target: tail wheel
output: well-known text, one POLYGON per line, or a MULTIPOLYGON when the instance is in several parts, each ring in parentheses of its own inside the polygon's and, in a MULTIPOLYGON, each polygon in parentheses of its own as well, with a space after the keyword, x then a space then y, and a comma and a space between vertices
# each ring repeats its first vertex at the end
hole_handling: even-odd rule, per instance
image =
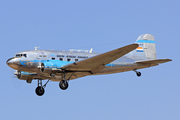
POLYGON ((138 72, 136 73, 139 78, 141 76, 141 72, 138 72))
POLYGON ((141 72, 138 72, 135 68, 133 71, 135 72, 138 77, 142 76, 141 75, 141 72))

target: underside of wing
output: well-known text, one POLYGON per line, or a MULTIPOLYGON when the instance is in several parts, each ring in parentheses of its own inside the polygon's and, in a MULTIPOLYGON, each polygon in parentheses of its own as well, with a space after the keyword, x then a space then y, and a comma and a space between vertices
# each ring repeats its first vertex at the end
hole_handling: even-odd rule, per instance
POLYGON ((140 61, 136 61, 136 63, 143 64, 159 64, 167 62, 172 61, 171 59, 155 59, 157 60, 152 60, 140 61))
POLYGON ((87 72, 96 73, 101 70, 104 69, 106 64, 110 63, 115 60, 121 57, 130 52, 138 47, 138 44, 133 44, 125 46, 124 47, 113 50, 99 55, 93 57, 82 61, 80 61, 76 63, 71 64, 63 67, 60 69, 70 72, 87 72))
POLYGON ((84 77, 88 75, 92 75, 91 74, 90 72, 74 72, 76 73, 72 73, 68 74, 69 81, 70 80, 71 80, 79 78, 84 77))
MULTIPOLYGON (((89 72, 69 72, 67 73, 66 74, 66 78, 67 80, 71 80, 83 77, 89 75, 93 75, 89 72)), ((49 75, 50 74, 44 73, 40 73, 42 74, 38 74, 44 79, 49 79, 53 81, 61 81, 62 79, 62 77, 64 73, 56 73, 56 75, 54 77, 49 75)))

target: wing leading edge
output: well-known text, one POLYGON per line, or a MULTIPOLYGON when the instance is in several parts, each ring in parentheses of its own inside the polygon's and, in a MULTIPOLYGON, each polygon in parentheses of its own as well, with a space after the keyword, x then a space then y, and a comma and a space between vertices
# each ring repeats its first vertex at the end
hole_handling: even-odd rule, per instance
POLYGON ((96 73, 101 70, 104 69, 106 64, 110 63, 115 60, 121 57, 135 49, 140 45, 136 44, 131 44, 108 52, 98 55, 88 59, 67 65, 61 68, 62 69, 67 71, 76 72, 87 72, 96 73))

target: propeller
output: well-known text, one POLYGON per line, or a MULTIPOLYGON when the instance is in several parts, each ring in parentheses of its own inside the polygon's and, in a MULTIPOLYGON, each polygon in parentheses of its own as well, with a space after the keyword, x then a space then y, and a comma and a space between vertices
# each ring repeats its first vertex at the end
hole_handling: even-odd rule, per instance
POLYGON ((21 71, 17 70, 14 72, 14 75, 16 75, 18 79, 21 77, 21 71))
POLYGON ((8 75, 12 77, 10 77, 10 82, 12 83, 12 87, 16 89, 18 89, 22 88, 23 81, 22 83, 22 81, 18 79, 19 73, 20 73, 22 72, 15 70, 14 72, 14 69, 11 69, 10 71, 10 75, 8 75), (14 76, 12 76, 12 75, 13 75, 14 76), (14 79, 15 78, 17 79, 14 79))

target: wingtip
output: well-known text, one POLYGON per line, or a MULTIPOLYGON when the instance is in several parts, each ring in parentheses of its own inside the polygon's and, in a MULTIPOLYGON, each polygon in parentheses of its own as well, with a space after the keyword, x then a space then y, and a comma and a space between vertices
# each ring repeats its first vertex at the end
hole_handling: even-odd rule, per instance
POLYGON ((171 59, 167 59, 168 62, 173 60, 171 59))
POLYGON ((135 43, 135 46, 136 44, 138 48, 139 46, 139 44, 135 43))
POLYGON ((167 62, 169 62, 173 60, 171 59, 162 59, 165 60, 167 62))
POLYGON ((136 47, 136 48, 139 47, 139 44, 135 43, 134 44, 130 44, 132 45, 136 47))

